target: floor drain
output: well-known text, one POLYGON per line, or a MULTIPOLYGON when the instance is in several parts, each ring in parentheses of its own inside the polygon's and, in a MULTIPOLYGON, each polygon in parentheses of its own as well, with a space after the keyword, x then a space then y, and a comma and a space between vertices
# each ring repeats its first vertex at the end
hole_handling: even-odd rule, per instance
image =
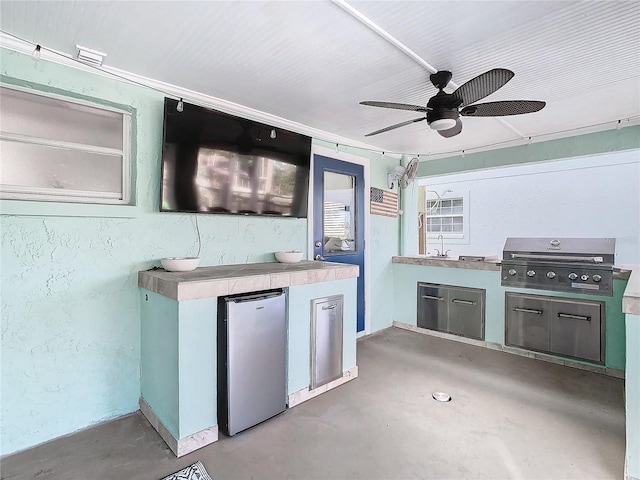
POLYGON ((448 402, 451 400, 451 396, 448 394, 444 392, 434 392, 432 395, 433 399, 440 402, 448 402))

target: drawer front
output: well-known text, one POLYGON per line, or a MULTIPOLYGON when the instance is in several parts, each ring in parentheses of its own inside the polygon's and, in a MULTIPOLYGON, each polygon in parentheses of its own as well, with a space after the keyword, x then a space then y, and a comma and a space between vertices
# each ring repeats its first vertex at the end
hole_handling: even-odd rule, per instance
POLYGON ((448 329, 450 333, 456 334, 480 340, 484 340, 484 292, 479 290, 451 288, 448 291, 448 304, 449 318, 448 329))
POLYGON ((550 343, 549 338, 549 309, 551 308, 549 302, 533 297, 519 294, 507 293, 505 305, 506 309, 506 339, 505 343, 508 345, 543 351, 548 351, 550 343))
POLYGON ((447 332, 447 289, 436 285, 418 283, 417 313, 417 325, 418 327, 447 332))
POLYGON ((550 323, 551 327, 550 344, 550 352, 558 354, 588 360, 601 364, 604 360, 602 345, 603 335, 603 320, 604 304, 600 302, 594 302, 573 300, 569 301, 555 300, 552 304, 550 323))

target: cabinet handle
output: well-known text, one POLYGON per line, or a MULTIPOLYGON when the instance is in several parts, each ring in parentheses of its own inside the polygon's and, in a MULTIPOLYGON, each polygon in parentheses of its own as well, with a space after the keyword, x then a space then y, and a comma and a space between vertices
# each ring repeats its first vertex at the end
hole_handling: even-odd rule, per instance
POLYGON ((425 299, 428 299, 442 301, 445 299, 443 297, 427 295, 422 295, 421 297, 425 299))
POLYGON ((518 312, 524 313, 528 313, 540 315, 544 312, 541 310, 531 309, 515 307, 514 306, 513 311, 518 312))
POLYGON ((337 304, 333 304, 328 306, 324 306, 323 305, 322 310, 326 310, 335 309, 337 306, 337 304))
POLYGON ((453 303, 466 305, 475 306, 477 302, 473 301, 457 299, 453 299, 452 302, 453 303))
POLYGON ((564 318, 578 320, 590 321, 592 317, 588 316, 577 315, 571 314, 559 313, 556 315, 560 318, 564 318))

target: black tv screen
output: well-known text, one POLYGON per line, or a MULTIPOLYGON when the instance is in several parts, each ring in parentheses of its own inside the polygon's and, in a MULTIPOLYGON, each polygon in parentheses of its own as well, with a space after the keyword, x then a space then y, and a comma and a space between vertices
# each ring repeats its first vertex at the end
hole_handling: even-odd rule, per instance
POLYGON ((307 214, 311 143, 310 137, 202 107, 185 103, 181 112, 177 110, 178 100, 165 98, 164 129, 162 160, 161 211, 281 216, 304 218, 307 214))

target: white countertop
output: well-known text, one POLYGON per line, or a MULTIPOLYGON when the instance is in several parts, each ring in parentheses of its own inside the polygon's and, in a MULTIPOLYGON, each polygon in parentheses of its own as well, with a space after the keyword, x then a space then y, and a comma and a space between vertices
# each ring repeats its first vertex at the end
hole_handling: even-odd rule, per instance
POLYGON ((138 273, 138 286, 150 291, 179 301, 213 297, 323 282, 359 277, 359 267, 355 265, 316 261, 302 261, 294 264, 278 263, 260 263, 201 267, 189 272, 169 272, 163 269, 152 269, 138 273))

